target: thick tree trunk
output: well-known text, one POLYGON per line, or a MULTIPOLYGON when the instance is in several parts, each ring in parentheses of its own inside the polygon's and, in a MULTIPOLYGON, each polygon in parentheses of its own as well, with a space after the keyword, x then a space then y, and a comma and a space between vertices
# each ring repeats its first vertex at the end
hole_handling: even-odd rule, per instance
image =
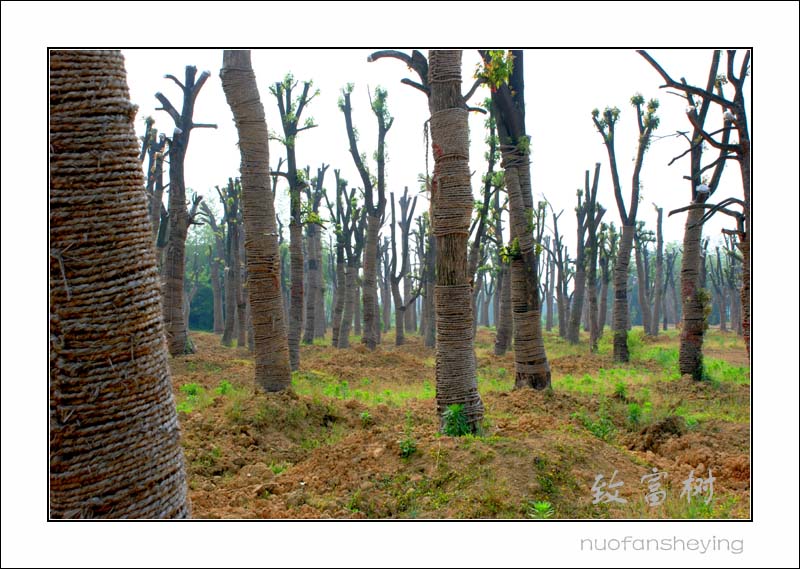
POLYGON ((614 268, 614 290, 613 325, 614 336, 613 343, 613 359, 617 362, 628 362, 630 358, 627 341, 629 318, 628 289, 628 274, 631 252, 635 230, 634 226, 623 224, 622 228, 618 252, 614 268))
POLYGON ((227 101, 233 113, 238 132, 241 157, 242 213, 247 238, 244 244, 246 252, 249 303, 253 332, 252 337, 255 356, 255 383, 265 391, 281 391, 291 386, 291 378, 280 281, 280 260, 275 213, 269 174, 268 134, 264 111, 256 84, 248 50, 224 50, 221 78, 227 101))
POLYGON ((49 217, 50 229, 49 281, 50 387, 49 416, 49 517, 59 518, 186 518, 190 512, 178 422, 164 339, 160 287, 143 177, 138 160, 138 145, 132 122, 137 108, 130 103, 123 57, 118 51, 57 51, 50 52, 50 171, 49 217))
POLYGON ((705 331, 704 302, 705 294, 700 285, 701 249, 702 226, 699 222, 703 215, 703 211, 699 209, 689 210, 687 217, 684 236, 681 272, 681 294, 683 318, 680 340, 679 359, 680 374, 690 374, 694 380, 702 380, 703 370, 703 360, 702 349, 705 331))
MULTIPOLYGON (((524 156, 525 164, 521 167, 505 165, 505 182, 509 197, 509 206, 511 222, 511 237, 518 240, 521 255, 511 262, 511 289, 514 332, 514 350, 516 373, 515 388, 527 387, 541 390, 551 386, 551 373, 543 341, 537 271, 537 264, 534 254, 534 243, 529 226, 530 222, 525 212, 532 211, 532 198, 528 158, 524 156)), ((504 162, 508 163, 509 157, 504 156, 504 162)))
POLYGON ((430 50, 429 55, 430 112, 431 135, 435 165, 432 192, 432 229, 436 239, 436 286, 434 291, 436 322, 436 399, 439 418, 453 404, 461 405, 471 430, 475 432, 480 431, 484 408, 478 391, 474 352, 473 319, 467 257, 468 235, 473 202, 470 184, 468 111, 464 107, 461 91, 461 50, 430 50))

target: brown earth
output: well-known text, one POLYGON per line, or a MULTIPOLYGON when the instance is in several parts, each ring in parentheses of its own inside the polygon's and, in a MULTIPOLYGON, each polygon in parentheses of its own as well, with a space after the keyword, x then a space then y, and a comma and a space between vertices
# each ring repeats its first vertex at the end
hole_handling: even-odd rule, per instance
MULTIPOLYGON (((650 383, 654 408, 664 416, 636 429, 626 424, 626 401, 609 398, 604 404, 615 427, 612 435, 604 441, 591 433, 579 415, 598 417, 601 405, 595 396, 574 391, 513 391, 513 354, 498 358, 489 352, 494 334, 481 329, 476 343, 480 377, 502 377, 506 388, 482 389, 487 418, 483 435, 454 438, 438 434, 434 399, 420 389, 424 381, 434 385, 434 352, 423 347, 417 335, 409 335, 408 344, 396 349, 391 333, 374 353, 357 344, 345 351, 317 345, 302 347, 301 373, 309 373, 305 393, 262 394, 253 388, 253 359, 246 349, 224 348, 213 334, 193 333, 197 354, 171 360, 177 403, 188 401, 185 384, 196 384, 205 391, 180 416, 194 518, 523 518, 531 516, 530 501, 548 501, 558 518, 627 517, 749 517, 749 423, 708 418, 689 428, 681 417, 668 415, 682 404, 749 403, 749 385, 710 386, 686 379, 650 383), (697 476, 711 467, 715 481, 713 510, 689 511, 678 498, 682 482, 693 468, 697 476), (641 506, 642 478, 654 467, 668 472, 671 501, 660 511, 641 506), (598 473, 608 480, 616 470, 616 479, 625 481, 618 494, 629 501, 627 505, 592 504, 592 486, 598 473), (417 393, 401 401, 375 399, 387 391, 417 393), (401 457, 401 443, 412 440, 417 448, 408 458, 401 457), (331 390, 338 382, 347 381, 350 392, 334 394, 331 390), (217 394, 223 382, 230 382, 231 390, 217 394), (355 387, 364 390, 358 397, 353 395, 355 387)), ((587 353, 556 356, 550 361, 554 374, 590 374, 613 365, 609 355, 587 353)), ((661 369, 655 361, 632 363, 644 370, 661 369)))

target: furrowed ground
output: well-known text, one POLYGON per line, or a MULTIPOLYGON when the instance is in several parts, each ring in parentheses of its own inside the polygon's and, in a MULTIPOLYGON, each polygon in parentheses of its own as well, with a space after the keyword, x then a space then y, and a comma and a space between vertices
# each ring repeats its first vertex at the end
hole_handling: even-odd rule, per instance
POLYGON ((493 356, 493 331, 480 328, 476 340, 479 386, 486 410, 482 435, 453 438, 436 433, 434 352, 424 347, 419 337, 410 333, 405 346, 395 348, 393 331, 383 336, 383 344, 371 353, 353 336, 351 349, 335 350, 327 342, 302 347, 300 371, 293 374, 293 392, 267 396, 255 390, 252 357, 246 349, 222 347, 218 336, 194 331, 197 354, 170 360, 187 465, 194 518, 748 518, 750 514, 750 382, 748 361, 742 340, 734 334, 710 330, 705 343, 707 381, 695 382, 678 374, 678 337, 674 329, 648 339, 636 328, 630 333, 631 364, 613 364, 608 330, 601 341, 599 354, 589 354, 587 337, 576 347, 548 332, 545 342, 553 374, 552 391, 514 391, 514 355, 493 356), (668 474, 661 482, 667 501, 653 508, 644 500, 649 487, 640 480, 655 467, 668 474), (593 503, 592 487, 598 474, 609 480, 625 483, 610 490, 627 502, 593 503), (713 476, 713 496, 706 504, 710 488, 688 500, 680 495, 692 469, 695 477, 708 477, 709 468, 713 476))

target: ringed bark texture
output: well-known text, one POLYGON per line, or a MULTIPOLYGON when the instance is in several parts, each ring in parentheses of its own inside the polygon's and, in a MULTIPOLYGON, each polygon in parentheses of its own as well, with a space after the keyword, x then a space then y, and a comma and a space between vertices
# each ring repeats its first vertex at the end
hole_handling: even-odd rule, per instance
POLYGON ((702 379, 703 365, 703 356, 702 352, 705 328, 704 323, 703 305, 700 293, 701 240, 702 226, 698 223, 704 214, 703 210, 695 209, 688 212, 684 236, 681 273, 681 294, 683 317, 683 322, 680 339, 679 360, 680 374, 690 374, 696 381, 702 379))
POLYGON ((190 512, 176 410, 169 371, 161 307, 161 295, 152 232, 133 122, 137 108, 130 103, 123 57, 118 51, 51 51, 50 60, 50 473, 49 513, 52 518, 186 518, 190 512))
POLYGON ((269 392, 285 390, 291 385, 287 337, 282 304, 280 281, 280 260, 276 222, 269 176, 268 133, 264 113, 251 64, 249 50, 224 50, 221 78, 227 101, 231 108, 238 131, 241 156, 242 213, 245 230, 245 244, 247 271, 247 289, 251 310, 255 356, 255 379, 258 386, 269 392))
POLYGON ((467 259, 468 234, 473 203, 470 183, 468 114, 461 95, 461 64, 462 52, 458 50, 431 50, 429 54, 429 68, 431 127, 435 164, 432 191, 433 211, 432 220, 433 232, 436 237, 436 284, 434 293, 436 321, 436 389, 437 411, 440 418, 449 405, 461 404, 473 432, 479 430, 484 410, 477 386, 474 351, 473 318, 467 259))

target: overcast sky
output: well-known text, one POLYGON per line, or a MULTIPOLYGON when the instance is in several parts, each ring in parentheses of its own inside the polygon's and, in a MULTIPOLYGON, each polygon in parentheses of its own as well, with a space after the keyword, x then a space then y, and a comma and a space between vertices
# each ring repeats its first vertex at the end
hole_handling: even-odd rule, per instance
MULTIPOLYGON (((532 138, 532 169, 534 201, 546 197, 558 211, 564 210, 558 225, 573 255, 576 241, 575 220, 576 190, 584 186, 584 172, 601 162, 599 200, 608 209, 603 221, 619 223, 606 150, 591 120, 591 109, 617 105, 622 111, 617 128, 617 157, 626 204, 629 208, 633 163, 638 135, 634 109, 628 101, 636 93, 660 100, 658 137, 689 129, 685 100, 658 87, 664 82, 651 66, 632 49, 602 50, 525 49, 526 114, 527 130, 532 138)), ((390 58, 368 63, 369 49, 253 49, 252 61, 270 129, 282 134, 277 102, 267 88, 291 72, 297 81, 311 80, 320 93, 306 108, 300 121, 312 116, 319 126, 297 135, 298 165, 311 167, 312 177, 321 163, 330 164, 325 185, 332 193, 335 187, 333 169, 338 168, 353 187, 362 185, 349 151, 343 115, 336 104, 342 89, 348 82, 355 84, 352 100, 355 125, 360 134, 359 150, 371 158, 377 144, 377 121, 369 106, 368 90, 380 85, 388 90, 388 109, 396 119, 387 136, 387 187, 398 199, 405 186, 418 193, 417 175, 425 171, 424 124, 430 115, 424 94, 399 82, 404 76, 416 79, 402 62, 390 58)), ((240 158, 237 146, 237 133, 219 79, 223 50, 134 49, 124 51, 132 101, 140 107, 135 126, 141 135, 144 131, 144 116, 154 116, 158 129, 171 135, 174 124, 153 95, 161 90, 179 110, 181 106, 181 90, 163 75, 170 73, 183 80, 186 64, 212 73, 196 100, 194 122, 216 123, 219 129, 193 129, 186 161, 186 184, 218 206, 214 185, 222 185, 228 177, 238 175, 240 158)), ((664 241, 681 241, 686 213, 668 217, 665 213, 689 203, 688 156, 669 167, 668 162, 687 148, 685 138, 672 136, 654 140, 644 162, 639 218, 654 230, 656 217, 652 201, 665 209, 664 241)), ((690 84, 705 85, 713 50, 663 49, 649 52, 674 77, 685 77, 690 84)), ((476 199, 480 197, 482 174, 486 171, 484 114, 470 113, 472 189, 476 199)), ((716 197, 741 197, 741 180, 737 162, 729 161, 716 197)), ((471 85, 479 56, 476 49, 464 50, 462 70, 465 93, 471 85)), ((284 222, 288 217, 287 184, 282 178, 278 184, 277 210, 284 222)), ((707 225, 706 234, 717 240, 722 226, 732 227, 730 221, 720 216, 707 225)), ((722 125, 721 109, 713 106, 706 124, 711 131, 722 125)), ((273 168, 286 150, 276 141, 270 141, 270 160, 273 168)), ((470 100, 476 105, 490 95, 484 86, 470 100)), ((427 207, 426 195, 421 194, 416 213, 427 207)), ((705 164, 716 158, 718 152, 710 148, 705 164)), ((746 103, 750 103, 750 80, 746 84, 746 103)), ((725 69, 725 55, 719 70, 725 69)))

